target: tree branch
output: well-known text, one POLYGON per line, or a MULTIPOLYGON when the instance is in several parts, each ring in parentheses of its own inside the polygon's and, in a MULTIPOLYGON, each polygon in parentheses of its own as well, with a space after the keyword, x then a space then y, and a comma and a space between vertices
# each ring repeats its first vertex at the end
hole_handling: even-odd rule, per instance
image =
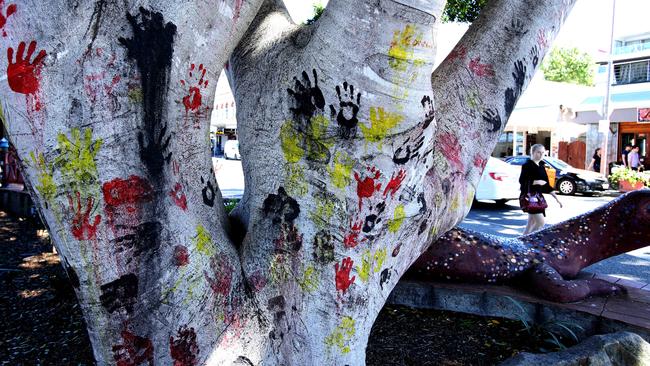
POLYGON ((575 1, 571 0, 518 1, 510 0, 495 0, 489 2, 464 36, 441 65, 436 69, 431 78, 435 96, 436 113, 438 117, 437 150, 449 155, 456 155, 459 171, 468 171, 471 184, 476 184, 486 161, 516 104, 544 57, 575 1), (472 147, 467 146, 471 140, 472 147))

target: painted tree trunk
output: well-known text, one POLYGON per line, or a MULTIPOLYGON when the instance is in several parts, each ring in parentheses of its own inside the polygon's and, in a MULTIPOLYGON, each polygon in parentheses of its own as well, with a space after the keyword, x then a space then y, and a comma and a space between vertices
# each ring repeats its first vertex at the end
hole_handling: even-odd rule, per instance
POLYGON ((293 26, 280 1, 206 0, 194 2, 116 2, 102 1, 65 4, 31 1, 5 5, 2 44, 8 56, 2 104, 3 120, 17 149, 37 203, 78 293, 98 364, 136 365, 263 364, 364 364, 367 339, 374 320, 395 283, 426 246, 465 217, 482 170, 514 106, 575 0, 513 1, 493 0, 444 63, 434 72, 436 28, 444 0, 358 1, 331 0, 321 19, 309 26, 293 26), (246 188, 244 198, 231 218, 226 215, 213 173, 208 145, 208 127, 217 75, 231 52, 229 73, 235 89, 246 188))

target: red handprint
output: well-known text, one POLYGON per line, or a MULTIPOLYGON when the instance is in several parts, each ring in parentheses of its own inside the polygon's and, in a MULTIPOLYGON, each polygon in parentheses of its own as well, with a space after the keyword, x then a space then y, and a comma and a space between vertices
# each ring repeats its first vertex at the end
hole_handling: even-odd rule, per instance
POLYGON ((406 176, 406 172, 404 170, 400 170, 400 171, 392 176, 391 179, 387 185, 383 194, 385 198, 389 192, 393 198, 395 194, 398 191, 401 186, 402 183, 406 176))
MULTIPOLYGON (((352 248, 356 247, 359 243, 359 235, 363 224, 362 220, 356 222, 352 221, 350 224, 351 228, 351 232, 344 238, 344 246, 347 248, 352 248)), ((366 241, 365 237, 362 241, 366 241)))
POLYGON ((8 65, 7 72, 9 87, 15 92, 25 94, 34 94, 38 91, 40 71, 47 51, 41 50, 30 65, 30 59, 36 48, 36 41, 32 41, 29 46, 26 57, 22 58, 25 50, 26 42, 21 42, 18 47, 15 64, 13 61, 13 54, 14 50, 10 47, 7 52, 8 60, 8 65))
MULTIPOLYGON (((188 95, 183 98, 183 103, 185 107, 187 114, 190 110, 197 113, 202 104, 202 100, 201 89, 207 88, 208 84, 208 80, 203 81, 207 70, 203 66, 201 63, 198 68, 198 73, 199 77, 198 84, 189 86, 189 90, 188 95)), ((189 77, 194 79, 195 64, 191 64, 189 71, 189 77)), ((190 83, 183 80, 181 80, 181 85, 185 86, 190 83)))
POLYGON ((7 7, 5 16, 3 15, 1 11, 4 6, 4 0, 0 0, 0 27, 3 31, 3 32, 2 36, 6 38, 7 34, 4 28, 9 17, 15 13, 17 9, 17 5, 13 4, 11 4, 7 7))
POLYGON ((95 239, 97 228, 102 218, 98 215, 95 216, 92 226, 89 222, 90 214, 93 207, 94 201, 93 197, 87 197, 87 204, 84 212, 82 212, 80 192, 76 192, 76 209, 72 197, 68 194, 68 199, 71 209, 74 213, 74 216, 72 224, 72 235, 78 240, 88 240, 95 239))
POLYGON ((484 64, 480 63, 480 57, 475 57, 477 58, 471 59, 469 65, 469 69, 476 75, 480 77, 489 76, 494 76, 495 74, 493 67, 489 64, 484 64))
POLYGON ((141 337, 136 335, 127 329, 120 332, 124 343, 112 346, 113 356, 117 366, 135 366, 144 364, 153 365, 154 359, 154 349, 152 341, 148 338, 141 337))
POLYGON ((370 175, 366 177, 362 180, 357 172, 354 172, 354 176, 357 183, 357 193, 359 200, 359 208, 361 211, 362 205, 362 198, 369 198, 373 196, 375 192, 381 190, 381 183, 375 184, 375 180, 379 179, 381 175, 381 171, 373 167, 367 169, 370 175))
POLYGON ((336 287, 337 291, 342 291, 344 294, 350 286, 355 280, 356 276, 349 277, 351 270, 353 266, 352 258, 348 257, 343 259, 340 268, 338 263, 335 264, 335 277, 336 287))

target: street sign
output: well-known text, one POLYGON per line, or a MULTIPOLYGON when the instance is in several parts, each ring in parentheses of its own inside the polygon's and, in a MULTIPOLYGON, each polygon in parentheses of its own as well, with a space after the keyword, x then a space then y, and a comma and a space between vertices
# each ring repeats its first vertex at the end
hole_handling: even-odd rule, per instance
POLYGON ((638 114, 637 112, 638 119, 636 120, 640 123, 650 123, 650 108, 638 108, 638 114))

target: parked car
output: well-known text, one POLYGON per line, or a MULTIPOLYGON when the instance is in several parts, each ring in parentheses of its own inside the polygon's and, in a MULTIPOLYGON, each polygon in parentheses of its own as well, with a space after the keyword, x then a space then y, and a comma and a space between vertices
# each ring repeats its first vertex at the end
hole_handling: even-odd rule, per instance
MULTIPOLYGON (((547 169, 551 186, 560 193, 566 195, 573 195, 576 193, 591 194, 609 189, 609 183, 600 173, 574 168, 562 160, 550 157, 544 157, 543 161, 547 164, 547 169), (555 178, 550 178, 553 174, 555 178)), ((530 157, 522 155, 504 158, 507 163, 519 166, 523 165, 530 157)))
POLYGON ((238 140, 229 140, 225 142, 224 149, 224 155, 225 159, 235 159, 240 160, 241 158, 239 151, 239 145, 238 140))
POLYGON ((502 205, 511 200, 517 200, 519 196, 519 185, 518 180, 520 172, 520 168, 511 165, 496 158, 490 157, 486 165, 476 190, 475 200, 494 200, 497 204, 502 205))

